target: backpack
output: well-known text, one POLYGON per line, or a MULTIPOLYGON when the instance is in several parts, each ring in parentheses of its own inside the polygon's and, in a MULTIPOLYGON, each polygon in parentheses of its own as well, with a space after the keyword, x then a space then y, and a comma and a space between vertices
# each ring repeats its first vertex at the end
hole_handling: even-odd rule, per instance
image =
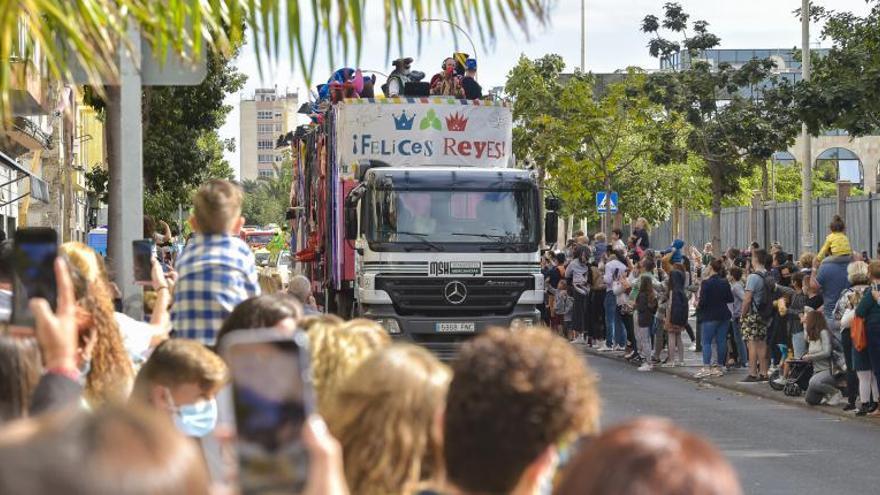
POLYGON ((569 296, 564 297, 557 297, 556 299, 555 314, 563 316, 571 310, 573 306, 573 297, 569 296))
POLYGON ((773 301, 773 295, 776 291, 776 281, 768 271, 766 271, 762 274, 757 274, 762 277, 763 287, 763 296, 761 301, 755 305, 755 309, 758 315, 765 321, 772 319, 775 309, 772 303, 773 301))

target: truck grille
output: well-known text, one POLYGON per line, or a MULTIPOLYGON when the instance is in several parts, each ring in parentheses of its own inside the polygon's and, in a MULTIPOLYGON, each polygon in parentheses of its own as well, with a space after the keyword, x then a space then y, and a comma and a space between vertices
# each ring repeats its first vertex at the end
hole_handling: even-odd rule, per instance
POLYGON ((395 309, 400 315, 415 316, 444 316, 448 317, 490 315, 510 315, 523 292, 534 288, 534 277, 454 278, 396 277, 377 276, 375 282, 376 289, 386 291, 392 299, 395 309), (444 296, 447 285, 454 282, 460 282, 466 289, 467 295, 460 304, 453 304, 444 296))

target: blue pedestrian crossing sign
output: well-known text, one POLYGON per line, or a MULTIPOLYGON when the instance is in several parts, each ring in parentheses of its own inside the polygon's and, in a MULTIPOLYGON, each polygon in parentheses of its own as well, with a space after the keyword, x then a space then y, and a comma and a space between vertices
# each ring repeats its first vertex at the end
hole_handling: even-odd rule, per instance
POLYGON ((601 191, 596 193, 596 201, 597 211, 600 213, 618 213, 618 192, 611 192, 610 194, 606 191, 601 191))

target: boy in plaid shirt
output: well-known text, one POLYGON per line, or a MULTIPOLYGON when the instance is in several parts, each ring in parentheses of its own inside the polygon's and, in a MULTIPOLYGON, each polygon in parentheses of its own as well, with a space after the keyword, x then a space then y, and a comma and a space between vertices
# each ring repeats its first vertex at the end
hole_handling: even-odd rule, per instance
POLYGON ((254 257, 248 245, 237 236, 244 223, 241 213, 243 194, 238 186, 226 180, 211 180, 200 188, 194 198, 194 213, 190 220, 194 234, 176 262, 177 279, 172 310, 172 320, 175 336, 199 341, 206 345, 212 346, 216 344, 216 335, 224 320, 239 303, 249 298, 260 294, 254 257))

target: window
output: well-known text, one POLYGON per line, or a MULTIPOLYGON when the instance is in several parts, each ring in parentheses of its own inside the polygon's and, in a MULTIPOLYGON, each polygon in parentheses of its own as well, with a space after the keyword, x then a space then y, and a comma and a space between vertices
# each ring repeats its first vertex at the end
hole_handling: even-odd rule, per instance
POLYGON ((265 179, 272 178, 274 175, 274 171, 269 169, 261 169, 259 170, 258 171, 258 177, 261 178, 265 179))
POLYGON ((257 127, 257 132, 260 134, 270 134, 274 132, 274 128, 273 124, 258 124, 257 127))
POLYGON ((274 155, 272 154, 259 154, 258 157, 258 163, 272 163, 274 160, 274 155))
POLYGON ((736 50, 723 50, 718 52, 718 60, 720 64, 725 62, 732 63, 736 61, 736 50))
POLYGON ((257 144, 258 144, 258 149, 261 150, 270 150, 274 149, 274 142, 271 140, 259 140, 257 144))
POLYGON ((275 161, 278 162, 284 161, 283 160, 283 156, 281 155, 276 155, 275 157, 275 161))
POLYGON ((282 113, 278 111, 277 110, 274 114, 274 116, 277 120, 278 119, 282 118, 282 113))
POLYGON ((258 111, 257 114, 257 119, 260 120, 271 120, 273 117, 273 112, 271 111, 258 111))
POLYGON ((282 132, 282 124, 280 123, 276 123, 275 125, 274 123, 274 128, 275 132, 282 132))

